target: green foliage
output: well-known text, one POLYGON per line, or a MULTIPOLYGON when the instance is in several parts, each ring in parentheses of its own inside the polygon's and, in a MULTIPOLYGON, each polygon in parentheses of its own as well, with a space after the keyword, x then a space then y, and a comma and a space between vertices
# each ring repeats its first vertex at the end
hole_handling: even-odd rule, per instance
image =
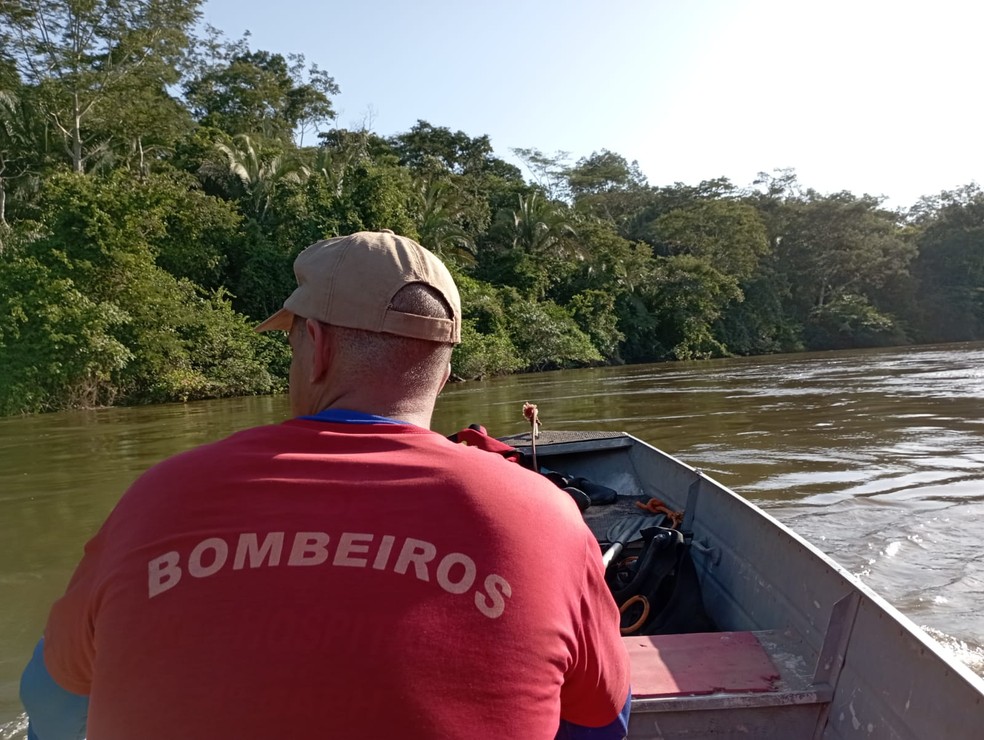
POLYGON ((188 400, 284 391, 285 383, 271 371, 271 365, 283 372, 287 366, 288 349, 284 339, 255 334, 252 329, 253 324, 235 311, 221 290, 211 295, 202 295, 186 281, 170 285, 186 309, 182 314, 170 300, 160 302, 159 307, 169 309, 173 318, 172 325, 164 329, 176 339, 153 346, 140 336, 140 346, 154 351, 144 351, 138 355, 142 367, 134 368, 133 389, 127 400, 133 402, 158 402, 174 400, 188 400))
POLYGON ((559 151, 553 155, 549 155, 535 148, 513 148, 512 153, 523 162, 532 177, 536 188, 544 193, 550 200, 570 200, 572 195, 569 183, 569 176, 570 168, 567 162, 570 153, 559 151))
POLYGON ((93 405, 187 399, 273 390, 283 385, 266 369, 272 356, 267 339, 254 335, 247 320, 235 313, 221 290, 210 295, 159 267, 155 260, 160 245, 168 243, 168 217, 173 215, 175 182, 155 180, 136 182, 121 175, 106 179, 66 174, 50 179, 42 195, 41 210, 46 226, 12 250, 3 264, 4 321, 0 341, 6 371, 0 391, 0 407, 7 413, 93 405))
POLYGON ((471 320, 476 331, 485 334, 493 334, 505 331, 507 323, 505 306, 519 298, 514 291, 473 278, 465 273, 458 267, 452 264, 450 268, 459 291, 464 319, 471 320))
POLYGON ((702 359, 730 354, 727 349, 714 334, 713 327, 728 304, 743 299, 740 289, 734 278, 718 270, 707 261, 691 255, 680 255, 662 259, 658 263, 657 277, 651 297, 652 310, 658 318, 655 330, 655 348, 659 348, 665 353, 664 358, 682 360, 702 359))
POLYGON ((603 358, 590 339, 577 325, 572 316, 563 308, 549 301, 543 302, 519 299, 507 307, 510 337, 519 354, 524 370, 541 370, 581 366, 599 363, 603 358))
POLYGON ((593 345, 606 361, 619 361, 619 345, 626 337, 618 328, 619 319, 615 311, 615 295, 597 290, 587 290, 574 295, 569 305, 571 314, 579 328, 589 337, 593 345))
POLYGON ((787 317, 784 304, 788 297, 788 288, 780 277, 770 270, 762 270, 750 281, 739 286, 745 300, 730 302, 715 323, 714 333, 731 354, 752 355, 801 351, 803 347, 801 336, 801 326, 787 317))
POLYGON ((736 195, 736 189, 726 177, 702 182, 695 187, 679 183, 666 187, 649 189, 637 196, 638 203, 618 224, 621 235, 628 239, 646 241, 653 244, 652 224, 662 216, 675 210, 691 208, 705 201, 732 200, 736 195))
POLYGON ((420 181, 416 184, 411 206, 416 228, 416 233, 421 243, 440 257, 470 262, 474 260, 475 252, 474 242, 466 230, 463 222, 467 216, 466 205, 457 188, 448 180, 427 179, 420 181))
MULTIPOLYGON (((537 302, 523 298, 514 290, 500 288, 461 274, 456 276, 463 305, 463 344, 454 351, 453 368, 456 375, 465 378, 481 377, 523 369, 536 370, 592 364, 602 361, 602 357, 589 338, 566 309, 551 302, 537 302)), ((581 303, 582 316, 606 307, 604 296, 586 295, 581 303)))
POLYGON ((261 225, 257 225, 268 240, 277 246, 281 252, 293 258, 303 248, 316 241, 340 234, 339 217, 335 209, 337 201, 324 179, 312 175, 306 181, 298 183, 281 183, 272 195, 267 215, 261 225))
POLYGON ((829 303, 816 309, 805 327, 806 338, 810 347, 818 349, 837 349, 898 344, 906 339, 893 318, 880 312, 872 306, 864 296, 853 294, 841 294, 829 303))
POLYGON ((50 155, 43 117, 30 90, 12 82, 8 87, 0 86, 0 227, 8 223, 8 211, 12 219, 16 219, 19 201, 29 200, 36 189, 41 171, 50 155))
POLYGON ((156 264, 176 277, 185 279, 210 290, 217 290, 222 287, 227 274, 228 255, 237 250, 242 239, 240 228, 242 219, 231 203, 207 195, 185 178, 156 178, 155 190, 163 211, 164 231, 160 239, 155 242, 156 264))
POLYGON ((685 207, 672 210, 661 216, 651 226, 651 242, 657 245, 657 251, 664 255, 689 254, 708 260, 718 269, 740 281, 748 279, 756 273, 760 259, 770 250, 765 227, 755 209, 751 206, 729 200, 699 200, 685 207))
POLYGON ((792 287, 792 309, 801 322, 805 323, 813 315, 842 296, 852 294, 870 298, 869 291, 879 287, 892 277, 905 273, 915 253, 915 247, 904 239, 893 214, 879 210, 877 201, 869 197, 858 198, 848 193, 820 196, 810 191, 805 200, 794 203, 777 248, 778 268, 787 276, 792 287))
POLYGON ((635 162, 605 149, 570 164, 569 154, 514 149, 534 177, 532 184, 493 151, 490 139, 419 121, 409 131, 388 137, 363 130, 324 129, 304 148, 304 137, 331 121, 335 81, 299 55, 252 50, 245 38, 229 43, 213 28, 197 41, 187 35, 198 19, 200 0, 94 0, 81 4, 47 0, 39 3, 0 3, 0 406, 0 413, 268 392, 283 387, 290 355, 282 336, 255 335, 250 326, 276 310, 294 287, 291 263, 303 248, 319 239, 382 227, 417 238, 447 261, 460 287, 464 308, 463 341, 453 354, 454 373, 463 378, 609 362, 684 359, 904 342, 984 338, 984 197, 976 185, 922 199, 905 214, 886 211, 877 199, 844 192, 824 195, 800 186, 792 169, 762 175, 745 191, 724 179, 651 187, 635 162))
POLYGON ((346 184, 335 205, 335 212, 341 234, 364 230, 374 230, 388 228, 397 233, 413 233, 414 224, 409 205, 413 195, 413 183, 408 170, 388 165, 363 164, 353 168, 346 179, 346 184))
POLYGON ((316 129, 335 117, 330 97, 340 91, 331 77, 314 65, 308 67, 302 54, 283 55, 260 50, 251 50, 245 37, 235 42, 226 42, 218 30, 208 26, 208 36, 199 44, 192 76, 184 83, 184 93, 193 114, 203 125, 213 127, 234 135, 259 135, 289 141, 297 130, 316 129))
POLYGON ((517 299, 513 292, 475 279, 461 272, 453 263, 451 267, 462 301, 463 319, 461 344, 455 347, 452 358, 452 368, 455 376, 464 379, 474 379, 514 372, 522 368, 522 361, 507 331, 508 321, 504 304, 517 299))
POLYGON ((919 252, 913 271, 919 286, 919 308, 916 318, 918 337, 925 341, 938 340, 957 341, 984 337, 984 194, 978 188, 967 188, 954 193, 944 193, 935 203, 935 209, 923 217, 917 240, 919 252))
POLYGON ((296 286, 292 270, 293 255, 273 242, 253 223, 248 226, 241 243, 231 262, 228 281, 234 297, 232 303, 236 310, 257 321, 262 320, 280 308, 284 300, 296 286))
POLYGON ((408 132, 392 137, 391 143, 402 164, 421 174, 431 174, 450 173, 462 175, 490 174, 499 177, 521 181, 522 177, 518 168, 495 157, 489 137, 485 135, 473 138, 461 131, 453 132, 447 127, 436 127, 423 120, 419 120, 408 132))
POLYGON ((202 177, 215 183, 221 188, 225 187, 227 196, 237 199, 244 214, 263 224, 268 218, 270 207, 280 187, 304 182, 311 173, 296 152, 284 153, 281 142, 256 139, 246 134, 239 134, 229 143, 218 141, 214 144, 216 157, 206 160, 198 171, 202 177))
POLYGON ((80 290, 71 279, 57 277, 37 259, 28 256, 0 260, 0 355, 4 369, 0 376, 0 414, 30 413, 74 406, 90 406, 114 403, 118 394, 111 378, 132 360, 133 355, 114 334, 130 318, 113 303, 97 303, 80 290))
POLYGON ((537 192, 528 196, 518 195, 514 207, 501 209, 478 253, 477 273, 480 277, 512 286, 534 299, 544 298, 549 290, 570 276, 576 269, 576 259, 581 255, 573 220, 574 216, 564 204, 544 200, 537 192))
POLYGON ((480 332, 476 327, 478 322, 474 319, 464 319, 462 326, 462 342, 454 348, 452 359, 452 369, 455 376, 462 379, 479 379, 490 376, 507 374, 522 369, 522 362, 509 336, 501 332, 489 334, 480 332))
POLYGON ((23 82, 33 89, 52 132, 60 138, 66 160, 78 174, 91 168, 103 154, 120 145, 130 148, 135 132, 138 139, 147 131, 136 132, 126 122, 143 121, 144 129, 164 118, 167 98, 164 86, 178 82, 178 65, 190 46, 189 32, 199 17, 200 0, 93 0, 81 3, 64 0, 47 0, 36 3, 7 2, 0 4, 0 46, 6 58, 13 62, 23 82), (156 116, 148 116, 143 109, 150 103, 156 116))
POLYGON ((647 203, 649 198, 649 188, 637 162, 628 163, 624 157, 607 150, 603 150, 580 160, 567 171, 567 184, 577 210, 583 213, 603 218, 615 224, 620 224, 647 203))

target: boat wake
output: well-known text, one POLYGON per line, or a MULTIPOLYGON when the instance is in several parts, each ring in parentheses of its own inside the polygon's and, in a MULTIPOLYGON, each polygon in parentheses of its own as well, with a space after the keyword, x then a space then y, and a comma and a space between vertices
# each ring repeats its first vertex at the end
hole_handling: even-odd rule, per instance
POLYGON ((26 714, 22 714, 14 720, 6 723, 0 724, 0 740, 20 740, 26 737, 26 733, 28 724, 26 714))
POLYGON ((921 625, 924 631, 940 644, 943 649, 979 675, 984 675, 984 646, 971 644, 929 626, 921 625))

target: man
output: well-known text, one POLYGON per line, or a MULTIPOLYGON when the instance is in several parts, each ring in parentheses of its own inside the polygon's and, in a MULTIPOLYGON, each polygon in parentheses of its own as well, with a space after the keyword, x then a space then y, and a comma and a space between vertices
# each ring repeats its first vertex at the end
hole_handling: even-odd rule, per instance
POLYGON ((451 347, 460 340, 461 316, 458 292, 447 269, 427 249, 385 230, 328 240, 310 246, 294 261, 298 288, 258 330, 286 329, 291 347, 290 398, 294 420, 253 429, 168 459, 135 481, 92 541, 64 596, 53 606, 43 640, 22 681, 22 696, 38 740, 77 737, 87 708, 90 740, 122 738, 482 738, 623 737, 628 717, 628 662, 618 631, 618 613, 604 583, 598 548, 569 496, 539 476, 493 454, 453 443, 428 429, 436 398, 449 376, 451 347))

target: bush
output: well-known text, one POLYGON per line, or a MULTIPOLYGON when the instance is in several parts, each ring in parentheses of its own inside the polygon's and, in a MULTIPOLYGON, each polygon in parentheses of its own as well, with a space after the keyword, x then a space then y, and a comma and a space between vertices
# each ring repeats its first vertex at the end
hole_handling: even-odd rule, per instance
POLYGON ((464 319, 462 327, 462 341, 454 350, 452 357, 452 369, 455 376, 462 379, 480 379, 484 377, 506 374, 520 370, 522 364, 515 347, 506 333, 485 334, 477 331, 475 319, 464 319))
POLYGON ((561 307, 551 302, 535 302, 527 300, 518 300, 508 308, 509 334, 520 355, 523 368, 529 370, 541 370, 588 365, 601 362, 602 357, 589 338, 577 325, 569 313, 561 307))
POLYGON ((112 377, 132 359, 132 353, 114 334, 130 318, 114 304, 98 304, 82 293, 70 279, 56 277, 36 259, 25 257, 0 262, 0 366, 0 415, 46 411, 72 406, 93 406, 113 403, 118 393, 112 377))

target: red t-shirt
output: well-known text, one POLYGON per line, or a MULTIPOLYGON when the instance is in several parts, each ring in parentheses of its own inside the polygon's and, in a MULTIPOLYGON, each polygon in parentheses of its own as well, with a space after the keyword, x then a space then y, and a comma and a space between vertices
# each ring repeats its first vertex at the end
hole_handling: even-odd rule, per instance
POLYGON ((90 739, 344 737, 553 738, 561 718, 582 726, 602 726, 614 720, 629 694, 628 660, 618 633, 618 613, 603 579, 598 546, 569 496, 545 479, 493 454, 455 444, 428 430, 403 424, 344 424, 296 419, 280 425, 255 428, 175 457, 147 471, 126 493, 86 550, 65 594, 53 607, 45 633, 45 662, 54 679, 66 690, 90 696, 88 728, 90 739))

